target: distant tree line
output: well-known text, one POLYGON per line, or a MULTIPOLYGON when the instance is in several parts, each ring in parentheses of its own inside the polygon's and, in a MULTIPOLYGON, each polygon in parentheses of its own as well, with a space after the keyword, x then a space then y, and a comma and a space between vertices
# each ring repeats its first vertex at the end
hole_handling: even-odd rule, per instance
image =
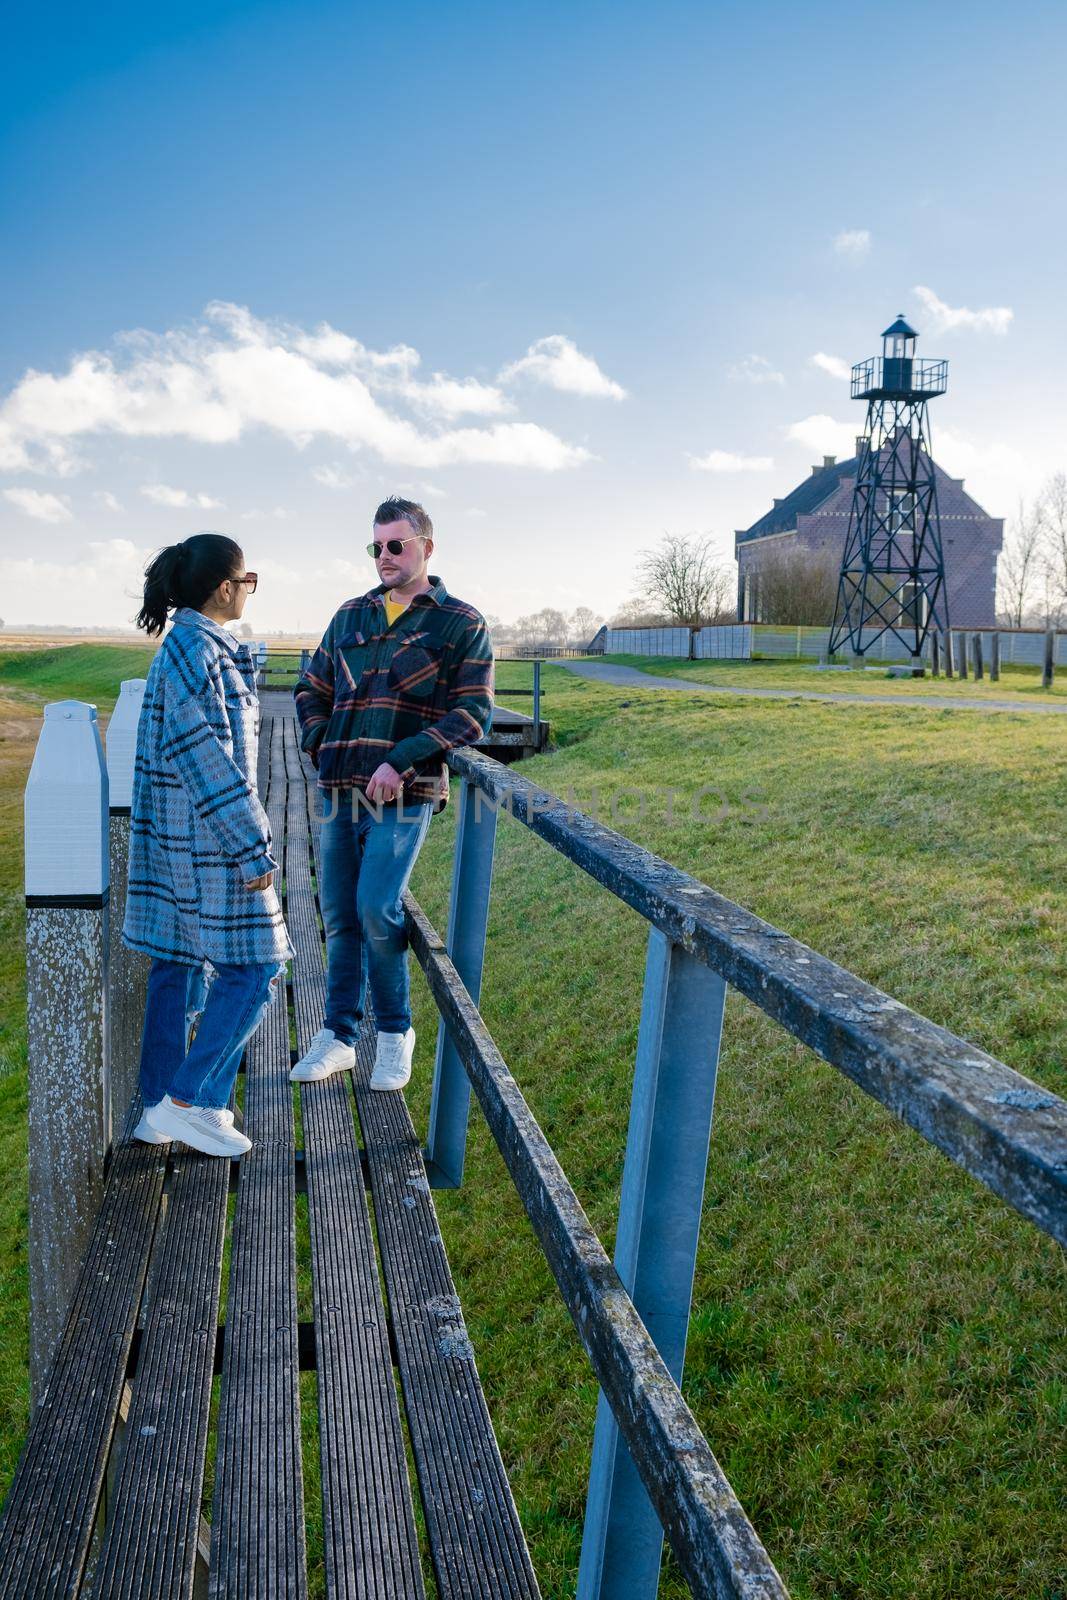
POLYGON ((496 651, 517 647, 527 649, 550 648, 585 649, 590 643, 605 619, 586 606, 581 606, 568 613, 550 606, 507 623, 492 615, 486 617, 496 651))

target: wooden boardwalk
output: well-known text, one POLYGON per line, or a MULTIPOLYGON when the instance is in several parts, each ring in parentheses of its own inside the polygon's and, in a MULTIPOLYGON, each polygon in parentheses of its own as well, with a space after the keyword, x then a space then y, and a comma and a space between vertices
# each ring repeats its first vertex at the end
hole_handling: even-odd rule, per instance
POLYGON ((279 993, 247 1052, 242 1115, 254 1148, 238 1164, 140 1144, 125 1137, 116 1146, 102 1206, 65 1333, 38 1405, 0 1529, 1 1600, 87 1595, 103 1600, 174 1600, 195 1594, 237 1600, 297 1600, 310 1591, 305 1530, 314 1479, 302 1463, 301 1370, 316 1371, 324 1572, 315 1587, 331 1596, 418 1599, 429 1569, 441 1600, 537 1596, 538 1590, 447 1261, 418 1140, 402 1095, 370 1092, 373 1029, 361 1040, 355 1071, 295 1089, 289 1066, 321 1024, 324 998, 323 938, 317 898, 314 772, 299 751, 291 711, 265 709, 259 782, 283 861, 286 915, 296 953, 289 988, 279 993), (314 1322, 298 1321, 296 1196, 306 1191, 314 1322), (214 1380, 218 1385, 211 1501, 203 1504, 214 1380), (230 1188, 235 1188, 224 1318, 219 1320, 230 1188))

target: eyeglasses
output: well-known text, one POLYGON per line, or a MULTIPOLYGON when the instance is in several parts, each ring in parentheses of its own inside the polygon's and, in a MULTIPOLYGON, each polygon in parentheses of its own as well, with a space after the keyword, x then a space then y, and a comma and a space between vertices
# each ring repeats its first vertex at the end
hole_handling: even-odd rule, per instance
POLYGON ((258 573, 251 571, 243 575, 236 575, 231 578, 231 581, 237 584, 244 584, 247 588, 250 594, 255 593, 258 582, 258 573))
POLYGON ((413 535, 404 539, 392 538, 383 543, 379 541, 373 541, 366 546, 367 551, 375 560, 379 559, 384 550, 395 556, 400 555, 407 544, 422 536, 413 535))

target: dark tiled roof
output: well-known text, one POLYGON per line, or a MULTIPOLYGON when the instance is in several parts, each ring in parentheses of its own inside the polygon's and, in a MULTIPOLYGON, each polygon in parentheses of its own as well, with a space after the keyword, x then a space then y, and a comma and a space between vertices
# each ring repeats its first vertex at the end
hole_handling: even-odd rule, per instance
POLYGON ((810 514, 837 488, 841 477, 855 477, 859 458, 853 457, 811 473, 789 494, 747 529, 738 531, 736 537, 737 544, 773 533, 796 529, 798 515, 810 514))

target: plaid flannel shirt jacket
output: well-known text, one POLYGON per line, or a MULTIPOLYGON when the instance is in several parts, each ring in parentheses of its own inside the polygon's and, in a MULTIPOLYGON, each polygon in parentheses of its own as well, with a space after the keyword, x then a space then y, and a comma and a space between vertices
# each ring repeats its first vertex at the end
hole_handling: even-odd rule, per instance
POLYGON ((448 772, 442 756, 451 748, 476 743, 490 726, 493 700, 493 653, 488 627, 478 611, 449 594, 440 578, 430 575, 431 590, 416 596, 390 628, 385 611, 386 584, 344 603, 337 612, 294 689, 302 746, 317 761, 320 786, 326 789, 362 788, 384 761, 396 768, 404 783, 404 800, 414 803, 433 801, 435 812, 444 809, 449 793, 448 772))
POLYGON ((131 817, 128 883, 123 939, 128 946, 151 956, 184 964, 284 964, 291 952, 276 887, 250 891, 245 884, 277 868, 269 823, 255 788, 260 717, 255 667, 248 649, 226 629, 194 609, 180 608, 149 669, 138 726, 131 817))

